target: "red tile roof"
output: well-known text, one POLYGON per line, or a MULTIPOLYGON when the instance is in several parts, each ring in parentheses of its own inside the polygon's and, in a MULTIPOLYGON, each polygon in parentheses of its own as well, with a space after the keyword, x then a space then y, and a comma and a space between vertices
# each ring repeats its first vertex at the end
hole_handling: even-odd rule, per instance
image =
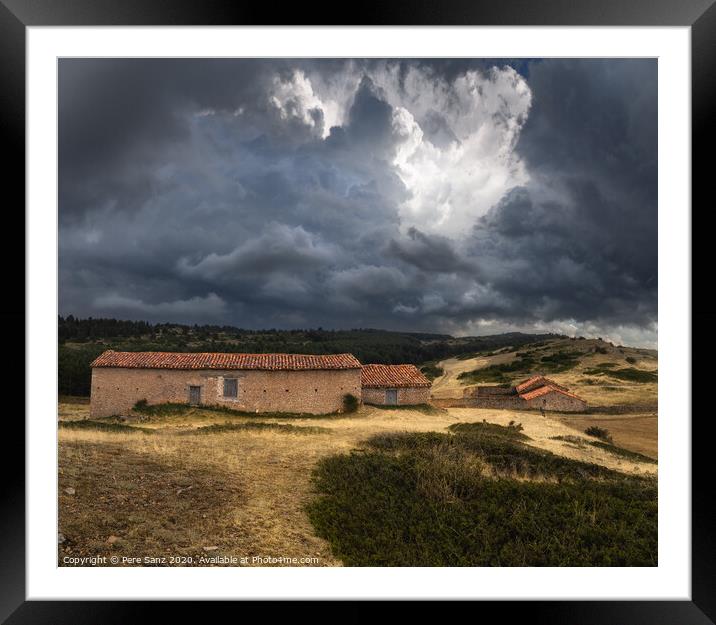
POLYGON ((319 370, 356 369, 361 367, 360 362, 351 354, 321 355, 287 354, 206 353, 142 352, 121 352, 108 350, 91 363, 90 367, 103 367, 157 369, 186 369, 197 370, 201 369, 260 370, 319 370))
POLYGON ((519 395, 523 400, 528 400, 545 395, 552 392, 556 392, 584 402, 584 400, 576 395, 550 384, 549 384, 519 395))
POLYGON ((391 365, 370 364, 362 366, 362 371, 361 382, 363 387, 431 387, 431 382, 413 365, 406 364, 400 365, 391 365))
POLYGON ((535 375, 523 381, 515 386, 515 390, 516 390, 518 394, 528 389, 538 383, 542 386, 547 385, 551 385, 559 389, 566 390, 565 387, 558 384, 552 380, 541 375, 535 375))

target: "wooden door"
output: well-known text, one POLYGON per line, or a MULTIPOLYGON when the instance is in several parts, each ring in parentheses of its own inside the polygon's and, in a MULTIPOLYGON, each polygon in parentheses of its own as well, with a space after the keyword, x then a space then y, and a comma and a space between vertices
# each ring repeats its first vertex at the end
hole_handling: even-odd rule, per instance
POLYGON ((387 389, 386 392, 385 401, 386 405, 397 405, 398 403, 397 393, 397 389, 387 389))
POLYGON ((193 405, 197 405, 201 403, 201 386, 189 386, 189 403, 193 405))

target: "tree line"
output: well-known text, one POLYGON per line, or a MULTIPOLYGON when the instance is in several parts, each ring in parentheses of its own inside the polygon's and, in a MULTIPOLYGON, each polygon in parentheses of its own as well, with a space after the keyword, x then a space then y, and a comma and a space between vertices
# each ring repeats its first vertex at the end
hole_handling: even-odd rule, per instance
POLYGON ((403 332, 373 329, 327 330, 322 328, 282 330, 278 329, 259 330, 213 325, 152 324, 144 321, 131 321, 108 318, 94 318, 80 319, 71 315, 58 318, 59 359, 58 366, 59 394, 89 396, 91 377, 90 363, 106 349, 125 351, 164 351, 262 353, 297 353, 320 354, 353 353, 362 363, 396 364, 409 363, 418 365, 431 361, 436 361, 460 354, 493 350, 508 346, 518 346, 557 336, 514 333, 479 337, 453 337, 445 334, 403 332))

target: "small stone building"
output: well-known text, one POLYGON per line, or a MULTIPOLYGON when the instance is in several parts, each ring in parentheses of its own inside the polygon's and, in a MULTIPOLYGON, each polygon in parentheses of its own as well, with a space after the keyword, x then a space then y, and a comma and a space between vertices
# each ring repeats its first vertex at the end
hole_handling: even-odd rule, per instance
POLYGON ((567 388, 559 384, 553 380, 542 375, 535 375, 514 386, 514 391, 518 394, 522 394, 527 393, 538 388, 543 387, 548 385, 564 391, 568 390, 567 388))
POLYGON ((513 386, 484 386, 470 387, 463 390, 463 397, 468 405, 473 407, 518 410, 534 410, 538 409, 563 412, 583 412, 587 406, 586 401, 571 392, 565 387, 548 378, 541 375, 536 375, 513 386))
POLYGON ((369 364, 363 366, 361 379, 362 391, 362 399, 364 403, 378 405, 411 405, 424 404, 429 403, 431 383, 417 367, 408 364, 400 365, 391 365, 369 364))
POLYGON ((90 417, 104 417, 127 413, 139 400, 146 400, 149 404, 174 403, 221 406, 248 412, 283 412, 323 414, 342 410, 344 395, 349 394, 361 398, 361 364, 352 354, 324 355, 211 353, 119 352, 110 350, 105 352, 91 363, 92 371, 90 417))
POLYGON ((562 412, 581 412, 585 410, 587 406, 586 401, 576 395, 571 393, 563 388, 551 384, 547 384, 519 395, 529 409, 539 409, 562 412))

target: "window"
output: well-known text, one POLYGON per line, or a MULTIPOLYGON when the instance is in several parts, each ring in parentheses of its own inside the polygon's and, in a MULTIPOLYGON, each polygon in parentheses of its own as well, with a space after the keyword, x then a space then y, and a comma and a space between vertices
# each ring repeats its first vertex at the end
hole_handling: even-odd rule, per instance
POLYGON ((237 398, 238 394, 238 379, 234 378, 224 378, 223 383, 223 396, 226 398, 237 398))

